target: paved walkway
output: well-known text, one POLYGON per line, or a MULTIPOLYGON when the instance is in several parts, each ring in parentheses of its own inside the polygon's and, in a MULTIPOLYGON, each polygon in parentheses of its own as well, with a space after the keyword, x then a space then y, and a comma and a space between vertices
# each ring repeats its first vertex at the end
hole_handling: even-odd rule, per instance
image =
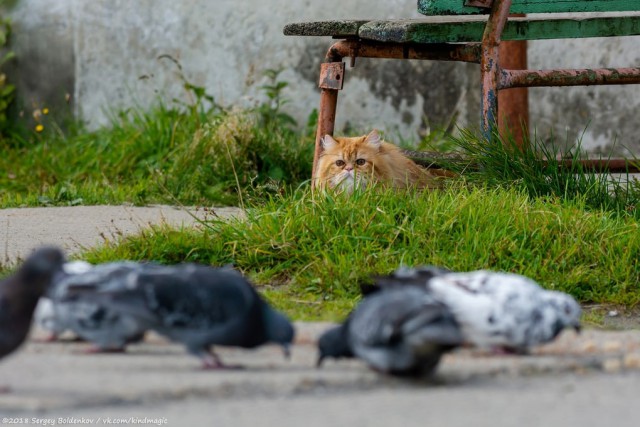
POLYGON ((23 258, 35 247, 45 244, 54 244, 60 246, 70 253, 107 241, 111 241, 123 235, 135 233, 151 224, 165 223, 180 226, 191 226, 202 220, 215 216, 226 217, 241 215, 241 210, 237 208, 217 208, 209 210, 199 209, 183 209, 162 205, 146 207, 120 206, 93 206, 34 208, 0 209, 0 263, 13 263, 19 258, 23 258))
MULTIPOLYGON (((228 426, 382 426, 411 425, 519 427, 547 426, 580 427, 611 425, 618 427, 638 426, 636 406, 640 387, 640 330, 609 331, 587 330, 580 336, 567 330, 556 343, 537 349, 532 356, 493 356, 463 349, 444 358, 434 379, 426 381, 409 381, 379 376, 357 361, 329 361, 322 370, 315 369, 315 337, 329 326, 325 324, 297 323, 298 337, 291 361, 284 361, 278 348, 266 347, 253 351, 222 349, 219 354, 228 362, 245 364, 247 368, 239 371, 200 371, 198 361, 180 348, 151 333, 143 343, 131 346, 126 354, 90 355, 80 353, 88 344, 75 342, 37 343, 43 332, 35 330, 25 348, 0 362, 0 386, 10 386, 13 392, 0 396, 0 425, 80 425, 84 424, 228 426)), ((42 243, 56 243, 72 252, 140 229, 153 222, 192 225, 196 222, 188 213, 165 206, 148 208, 114 207, 91 207, 0 210, 0 225, 6 238, 4 248, 5 258, 14 260, 42 243)), ((220 215, 240 214, 238 210, 219 210, 220 215)))
POLYGON ((532 356, 497 356, 464 350, 445 356, 434 379, 418 381, 401 380, 378 375, 357 361, 330 361, 320 370, 315 368, 316 351, 313 341, 327 324, 297 324, 300 337, 291 360, 285 361, 279 348, 269 346, 253 351, 223 349, 219 352, 224 361, 246 365, 246 369, 231 371, 201 371, 198 360, 186 354, 183 348, 151 335, 142 344, 132 345, 126 354, 81 354, 88 344, 75 342, 55 343, 30 342, 25 348, 0 364, 0 382, 12 388, 12 393, 0 397, 0 414, 6 417, 27 417, 30 421, 72 419, 106 423, 108 419, 153 420, 171 425, 256 426, 394 426, 421 425, 464 426, 637 426, 636 404, 640 382, 640 331, 605 332, 589 330, 579 336, 567 331, 556 343, 537 349, 532 356))

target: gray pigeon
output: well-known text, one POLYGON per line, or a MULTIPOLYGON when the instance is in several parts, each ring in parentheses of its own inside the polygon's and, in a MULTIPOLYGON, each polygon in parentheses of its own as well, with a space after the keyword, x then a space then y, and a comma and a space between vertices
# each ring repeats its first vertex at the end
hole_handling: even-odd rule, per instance
POLYGON ((428 375, 435 370, 443 354, 462 344, 462 337, 459 327, 447 307, 437 301, 425 291, 416 287, 402 287, 372 294, 364 298, 343 324, 324 333, 318 341, 319 353, 318 366, 327 357, 341 358, 358 357, 370 365, 374 370, 395 375, 428 375))
POLYGON ((112 309, 110 306, 91 296, 92 293, 125 290, 131 281, 135 281, 137 276, 141 271, 154 268, 154 264, 143 264, 129 261, 107 263, 94 266, 80 261, 64 264, 64 273, 57 275, 50 290, 48 303, 38 310, 36 318, 43 328, 50 330, 55 336, 68 329, 83 339, 92 342, 95 346, 86 352, 115 352, 124 351, 126 345, 141 340, 149 327, 149 322, 141 320, 131 314, 112 309))
POLYGON ((24 342, 30 329, 33 314, 39 299, 46 292, 54 274, 60 271, 64 262, 64 255, 58 248, 44 247, 35 251, 29 256, 16 273, 0 281, 0 359, 14 351, 24 342))
POLYGON ((83 286, 69 286, 67 298, 73 298, 76 293, 87 301, 97 302, 109 311, 117 312, 132 318, 174 341, 182 343, 191 354, 201 358, 204 368, 225 368, 219 358, 209 347, 215 345, 253 348, 270 342, 282 345, 286 355, 294 336, 293 326, 285 316, 271 308, 241 274, 230 268, 216 268, 195 264, 186 263, 172 266, 144 265, 127 275, 124 286, 113 289, 101 289, 84 293, 83 286))
POLYGON ((553 341, 565 327, 571 327, 579 332, 580 326, 581 308, 574 298, 562 292, 544 290, 535 281, 517 274, 481 270, 465 273, 442 271, 432 267, 408 268, 404 267, 387 276, 379 277, 374 281, 382 288, 387 290, 410 285, 425 289, 438 301, 445 305, 450 309, 461 328, 466 344, 488 349, 494 349, 526 354, 531 347, 553 341))

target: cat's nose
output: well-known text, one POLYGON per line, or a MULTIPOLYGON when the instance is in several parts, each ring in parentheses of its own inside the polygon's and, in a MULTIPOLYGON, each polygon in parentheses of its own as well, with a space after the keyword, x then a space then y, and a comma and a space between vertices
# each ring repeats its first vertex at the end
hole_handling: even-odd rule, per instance
POLYGON ((348 171, 352 171, 353 169, 353 165, 349 164, 348 163, 345 167, 345 170, 348 171))

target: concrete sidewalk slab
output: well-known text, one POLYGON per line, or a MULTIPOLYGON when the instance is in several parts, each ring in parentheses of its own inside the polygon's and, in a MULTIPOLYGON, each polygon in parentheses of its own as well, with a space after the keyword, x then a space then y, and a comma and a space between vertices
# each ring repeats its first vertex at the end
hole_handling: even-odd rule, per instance
POLYGON ((0 209, 0 255, 0 262, 7 264, 15 263, 19 258, 24 259, 34 248, 44 244, 58 245, 71 254, 107 241, 111 241, 125 235, 136 233, 152 224, 170 224, 176 226, 195 226, 199 221, 218 216, 224 218, 242 216, 242 210, 234 207, 211 208, 207 209, 184 208, 162 205, 139 207, 121 205, 117 206, 107 205, 103 206, 90 206, 0 209))

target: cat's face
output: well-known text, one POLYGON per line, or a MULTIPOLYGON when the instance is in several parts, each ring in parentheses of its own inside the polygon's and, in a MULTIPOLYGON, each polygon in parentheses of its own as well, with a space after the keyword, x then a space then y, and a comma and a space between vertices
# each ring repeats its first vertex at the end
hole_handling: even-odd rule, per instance
POLYGON ((334 138, 328 135, 323 138, 322 142, 324 150, 318 164, 318 178, 322 187, 337 188, 350 192, 355 188, 364 188, 376 178, 376 161, 382 142, 378 132, 374 130, 368 135, 356 137, 344 137, 334 138))

